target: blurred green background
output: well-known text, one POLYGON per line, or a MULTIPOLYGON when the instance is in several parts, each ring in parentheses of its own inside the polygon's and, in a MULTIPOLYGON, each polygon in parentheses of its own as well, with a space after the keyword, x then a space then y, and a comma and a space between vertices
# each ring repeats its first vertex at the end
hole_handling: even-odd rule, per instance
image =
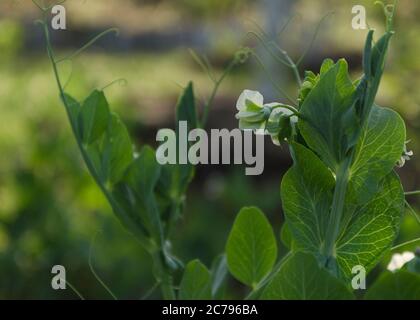
MULTIPOLYGON (((2 0, 0 4, 0 299, 70 299, 78 297, 70 290, 54 291, 50 287, 52 265, 59 264, 66 266, 68 280, 87 298, 110 298, 91 273, 88 262, 91 247, 95 269, 119 298, 139 299, 154 284, 149 258, 134 238, 122 228, 83 165, 58 95, 39 26, 33 23, 41 15, 29 0, 2 0)), ((127 124, 138 146, 147 143, 155 145, 155 133, 161 127, 173 127, 174 107, 181 88, 193 80, 199 103, 208 97, 212 89, 211 82, 189 54, 189 48, 207 56, 217 73, 221 73, 237 49, 244 45, 254 47, 277 83, 295 97, 297 90, 290 70, 278 64, 248 32, 260 26, 296 59, 305 51, 321 18, 332 12, 322 24, 314 45, 307 55, 301 68, 317 71, 324 58, 346 57, 355 78, 360 74, 361 54, 366 30, 355 31, 351 27, 351 7, 360 3, 366 6, 369 25, 383 31, 384 22, 380 7, 372 5, 374 1, 244 0, 147 0, 70 0, 65 3, 67 10, 67 31, 53 31, 53 41, 59 57, 74 51, 94 35, 109 27, 118 27, 122 33, 118 38, 108 35, 72 62, 60 65, 63 79, 71 78, 67 90, 81 100, 94 88, 100 88, 119 78, 127 79, 127 86, 114 85, 106 89, 107 99, 127 124), (277 34, 289 17, 293 18, 283 33, 277 34)), ((200 166, 189 192, 184 216, 173 236, 174 252, 186 261, 199 257, 209 267, 213 258, 221 253, 235 215, 243 205, 255 205, 263 209, 279 234, 282 217, 279 189, 281 177, 291 164, 286 148, 273 147, 267 138, 264 174, 258 177, 245 177, 243 168, 236 166, 200 166)), ((416 156, 399 170, 406 190, 420 189, 420 163, 417 156, 420 151, 420 27, 420 1, 407 0, 399 2, 396 30, 378 100, 381 105, 394 107, 406 119, 409 142, 408 147, 416 156)), ((234 116, 236 99, 244 88, 260 90, 268 100, 285 101, 272 87, 263 69, 252 59, 228 76, 218 94, 210 115, 209 128, 233 128, 237 126, 234 116)), ((406 213, 398 243, 418 237, 420 229, 413 216, 406 213)), ((244 289, 231 278, 230 297, 239 297, 244 289)), ((420 201, 414 197, 409 199, 415 208, 419 208, 420 201)), ((372 273, 372 279, 389 260, 385 258, 382 266, 372 273)), ((413 250, 416 246, 408 246, 402 250, 413 250)), ((151 297, 159 297, 156 291, 151 297)))

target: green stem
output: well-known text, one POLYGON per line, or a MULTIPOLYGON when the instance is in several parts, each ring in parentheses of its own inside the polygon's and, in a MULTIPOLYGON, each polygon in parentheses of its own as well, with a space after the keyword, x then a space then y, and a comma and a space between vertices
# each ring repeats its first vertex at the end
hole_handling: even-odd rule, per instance
POLYGON ((154 263, 155 273, 156 276, 161 288, 162 295, 165 300, 175 300, 176 298, 175 293, 173 287, 173 279, 171 275, 167 272, 164 264, 162 260, 161 250, 157 250, 152 253, 152 258, 154 263))
POLYGON ((140 300, 144 300, 148 299, 155 290, 160 284, 157 280, 152 287, 140 298, 140 300))
POLYGON ((56 64, 60 63, 63 61, 67 60, 71 60, 77 56, 85 50, 91 46, 101 38, 110 33, 114 33, 117 35, 119 34, 119 30, 116 28, 111 28, 102 32, 93 38, 75 52, 70 55, 60 59, 55 60, 56 64))
POLYGON ((101 278, 96 272, 93 266, 92 258, 93 254, 93 248, 95 240, 96 240, 97 234, 96 234, 92 240, 90 249, 89 254, 89 258, 88 262, 90 270, 94 276, 95 278, 101 285, 109 294, 114 300, 118 300, 118 299, 114 293, 112 291, 105 283, 101 278))
POLYGON ((391 248, 391 251, 393 251, 402 247, 419 242, 420 242, 420 238, 418 238, 402 243, 391 248))
POLYGON ((286 105, 280 104, 276 105, 275 105, 271 108, 274 109, 279 108, 281 107, 289 110, 293 112, 293 115, 295 115, 299 117, 300 116, 300 112, 294 107, 286 105))
POLYGON ((420 190, 416 190, 416 191, 405 192, 406 197, 407 196, 414 195, 420 195, 420 190))
POLYGON ((326 264, 328 265, 331 260, 331 258, 335 256, 335 243, 339 235, 340 230, 340 226, 343 214, 344 209, 345 197, 347 189, 349 178, 349 170, 353 156, 353 152, 350 156, 346 157, 342 163, 338 167, 336 178, 336 184, 334 192, 332 205, 331 210, 329 223, 327 228, 325 248, 326 264))
POLYGON ((67 280, 66 279, 66 283, 72 290, 81 300, 85 300, 85 299, 81 293, 67 280))
POLYGON ((290 57, 285 50, 281 50, 281 52, 284 56, 290 65, 290 67, 292 70, 299 87, 301 87, 302 83, 301 77, 299 73, 299 71, 297 65, 290 57))
POLYGON ((224 79, 231 71, 234 68, 235 64, 235 60, 232 60, 224 71, 222 75, 215 83, 210 97, 207 101, 204 107, 203 115, 200 124, 202 128, 204 128, 207 122, 208 116, 210 109, 211 106, 214 100, 220 86, 224 79))
POLYGON ((263 289, 274 277, 280 270, 284 263, 291 257, 293 251, 289 251, 284 257, 282 257, 274 267, 272 272, 264 279, 258 284, 256 288, 251 291, 245 298, 245 300, 253 300, 258 298, 258 297, 261 293, 263 289))
MULTIPOLYGON (((69 120, 71 118, 68 104, 66 100, 64 90, 61 82, 55 57, 51 44, 49 30, 46 21, 46 13, 44 12, 43 28, 46 40, 47 53, 52 65, 53 70, 59 91, 60 97, 65 107, 69 120)), ((160 255, 156 258, 156 254, 152 254, 154 258, 159 277, 158 281, 160 281, 163 295, 165 299, 175 299, 175 296, 172 285, 172 276, 167 272, 162 260, 161 261, 160 255)), ((93 165, 86 153, 84 148, 79 139, 76 138, 79 149, 91 175, 113 208, 115 212, 121 212, 119 207, 112 198, 110 194, 97 175, 93 165)), ((149 252, 153 251, 148 238, 144 237, 141 242, 149 252)), ((74 135, 77 136, 76 129, 71 120, 70 122, 74 135)))
POLYGON ((278 108, 282 107, 291 111, 293 113, 287 117, 290 117, 295 116, 304 121, 306 121, 309 123, 311 123, 311 121, 301 113, 300 114, 299 110, 292 106, 279 104, 272 107, 273 110, 277 108, 278 108))

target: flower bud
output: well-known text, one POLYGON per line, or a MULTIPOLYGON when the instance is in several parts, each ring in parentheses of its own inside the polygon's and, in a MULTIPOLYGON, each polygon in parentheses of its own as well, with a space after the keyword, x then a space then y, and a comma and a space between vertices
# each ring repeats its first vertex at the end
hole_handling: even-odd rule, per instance
POLYGON ((300 107, 303 103, 305 99, 316 84, 319 80, 320 75, 316 75, 312 72, 308 70, 305 74, 305 77, 300 89, 299 90, 299 94, 298 101, 300 107))
POLYGON ((267 122, 266 128, 266 132, 271 136, 272 140, 275 145, 280 145, 280 142, 291 137, 293 130, 294 125, 297 121, 297 117, 293 116, 293 112, 287 108, 283 107, 285 105, 275 104, 270 105, 273 109, 267 122))

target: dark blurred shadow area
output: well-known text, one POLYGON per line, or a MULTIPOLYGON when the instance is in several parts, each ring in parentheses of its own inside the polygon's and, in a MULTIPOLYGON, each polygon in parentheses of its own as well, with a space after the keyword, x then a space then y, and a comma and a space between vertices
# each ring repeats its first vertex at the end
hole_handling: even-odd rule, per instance
MULTIPOLYGON (((112 109, 120 114, 138 145, 150 144, 156 146, 155 135, 160 128, 174 128, 174 110, 178 95, 190 80, 194 82, 198 105, 202 106, 211 93, 213 86, 206 74, 190 55, 189 49, 207 57, 216 74, 221 74, 238 49, 244 46, 252 47, 259 55, 269 74, 253 59, 232 71, 222 84, 210 113, 208 128, 237 128, 235 102, 243 89, 259 90, 269 100, 286 102, 270 82, 270 77, 293 97, 297 96, 297 86, 290 69, 278 63, 249 31, 265 30, 270 38, 296 59, 309 47, 315 31, 320 26, 314 42, 303 61, 299 71, 309 70, 318 71, 323 59, 344 57, 348 60, 354 80, 361 74, 361 56, 366 30, 354 31, 351 26, 351 7, 360 3, 367 7, 369 25, 383 31, 384 20, 380 10, 372 1, 246 0, 143 0, 69 0, 64 4, 67 10, 67 31, 53 31, 52 39, 57 55, 64 56, 76 50, 94 36, 107 28, 116 27, 121 31, 118 37, 109 34, 72 61, 60 64, 60 73, 64 79, 70 79, 66 90, 82 101, 93 88, 101 88, 117 79, 126 79, 127 85, 114 84, 105 90, 112 109)), ((68 279, 86 298, 110 298, 92 274, 88 264, 90 252, 95 269, 119 298, 140 298, 153 284, 150 259, 134 238, 124 231, 84 167, 60 102, 46 52, 41 30, 34 22, 41 14, 29 0, 1 0, 0 5, 0 299, 77 299, 72 290, 55 291, 50 288, 52 265, 59 264, 66 266, 68 279)), ((244 176, 244 167, 232 165, 199 166, 187 200, 185 214, 173 236, 176 254, 187 260, 198 257, 209 265, 213 256, 223 252, 226 239, 235 215, 242 206, 253 205, 260 207, 274 224, 276 235, 280 235, 280 225, 283 220, 279 190, 281 177, 292 164, 287 148, 273 146, 268 137, 265 142, 265 172, 259 177, 244 176)), ((394 108, 406 119, 410 151, 414 150, 414 157, 399 171, 406 190, 420 189, 420 89, 420 20, 420 1, 406 0, 399 3, 395 37, 392 44, 383 83, 377 99, 380 105, 394 108)), ((420 229, 413 216, 408 213, 404 218, 399 242, 417 237, 420 229)), ((228 294, 234 298, 243 288, 231 280, 235 289, 228 294)), ((419 200, 414 197, 409 199, 418 212, 419 200)))

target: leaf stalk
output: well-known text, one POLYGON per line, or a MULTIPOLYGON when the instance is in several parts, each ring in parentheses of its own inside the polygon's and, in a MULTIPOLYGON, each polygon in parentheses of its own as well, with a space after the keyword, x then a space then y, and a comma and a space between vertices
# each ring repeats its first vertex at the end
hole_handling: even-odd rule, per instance
POLYGON ((346 195, 349 178, 350 167, 353 159, 353 151, 349 156, 344 159, 338 167, 336 178, 336 185, 334 191, 329 223, 327 229, 326 234, 325 251, 324 251, 326 259, 326 265, 330 270, 333 266, 331 264, 332 259, 335 255, 335 244, 337 239, 339 235, 341 222, 344 210, 345 197, 346 195))

